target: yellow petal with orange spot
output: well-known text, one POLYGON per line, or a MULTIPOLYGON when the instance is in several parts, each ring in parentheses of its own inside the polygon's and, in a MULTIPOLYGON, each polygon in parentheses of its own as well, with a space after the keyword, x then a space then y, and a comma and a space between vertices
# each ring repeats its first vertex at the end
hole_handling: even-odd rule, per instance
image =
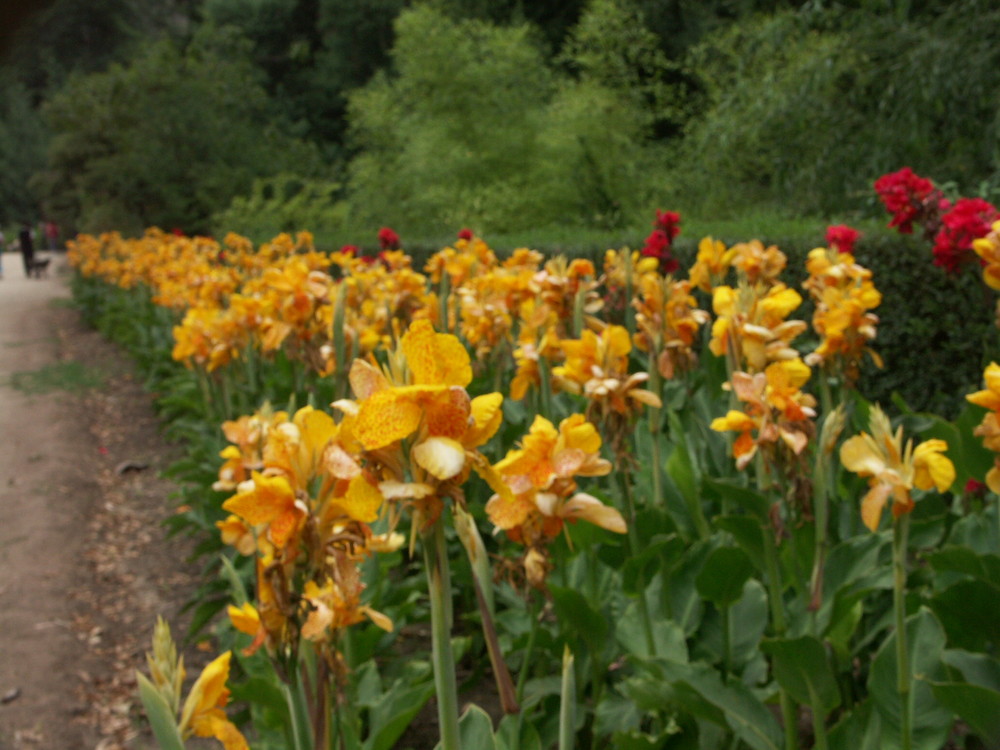
POLYGON ((356 398, 360 400, 367 399, 375 393, 388 388, 389 384, 382 372, 368 361, 359 359, 354 359, 349 372, 349 381, 356 398))
POLYGON ((400 341, 414 384, 455 385, 465 387, 473 379, 469 354, 458 338, 449 334, 440 334, 435 331, 429 320, 421 319, 413 322, 400 341))
POLYGON ((502 393, 495 392, 477 397, 471 401, 470 407, 473 424, 469 427, 463 441, 468 447, 478 447, 486 443, 497 431, 502 423, 503 415, 502 405, 503 397, 502 393))
POLYGON ((283 513, 294 504, 294 494, 287 479, 281 476, 267 477, 255 472, 252 475, 253 487, 247 491, 238 493, 224 502, 222 508, 242 518, 251 525, 269 523, 283 513))
POLYGON ((427 404, 425 408, 425 417, 428 433, 435 436, 441 436, 460 440, 465 434, 470 426, 471 402, 468 394, 463 387, 451 387, 434 396, 427 404))
POLYGON ((372 450, 389 445, 412 434, 419 426, 424 411, 417 402, 406 395, 397 393, 398 388, 376 392, 362 403, 352 426, 353 435, 361 442, 365 449, 372 450))
POLYGON ((374 522, 378 517, 379 510, 383 502, 383 497, 377 486, 368 481, 364 475, 360 475, 351 480, 346 496, 336 501, 352 519, 366 523, 374 522))
POLYGON ((486 503, 486 512, 492 523, 499 529, 508 530, 515 528, 525 523, 531 512, 535 509, 535 505, 523 495, 508 494, 508 496, 495 495, 486 503))

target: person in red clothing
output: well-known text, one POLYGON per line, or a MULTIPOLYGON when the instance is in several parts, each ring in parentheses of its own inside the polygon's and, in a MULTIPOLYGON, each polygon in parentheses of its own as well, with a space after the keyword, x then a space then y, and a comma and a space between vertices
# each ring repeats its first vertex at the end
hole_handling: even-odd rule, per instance
POLYGON ((48 249, 52 251, 56 251, 59 234, 59 227, 54 221, 49 220, 44 223, 44 232, 48 245, 48 249))

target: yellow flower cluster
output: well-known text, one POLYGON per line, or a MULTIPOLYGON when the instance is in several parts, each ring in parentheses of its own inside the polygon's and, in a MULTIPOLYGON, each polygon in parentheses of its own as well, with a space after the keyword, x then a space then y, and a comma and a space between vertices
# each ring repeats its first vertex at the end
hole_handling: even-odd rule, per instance
MULTIPOLYGON (((992 361, 984 370, 984 378, 985 388, 966 397, 969 402, 983 407, 988 410, 974 432, 976 436, 981 437, 986 448, 996 453, 1000 454, 1000 365, 992 361)), ((994 466, 990 469, 985 478, 987 486, 994 492, 1000 494, 1000 455, 994 459, 994 466)))
POLYGON ((869 311, 881 304, 881 295, 872 282, 872 272, 857 263, 852 255, 825 248, 816 248, 808 254, 807 269, 810 275, 803 285, 809 292, 815 304, 813 327, 822 339, 819 346, 806 357, 806 362, 813 366, 821 365, 831 374, 839 376, 847 386, 857 381, 862 354, 868 352, 878 366, 882 365, 880 357, 868 345, 875 337, 878 317, 869 311))

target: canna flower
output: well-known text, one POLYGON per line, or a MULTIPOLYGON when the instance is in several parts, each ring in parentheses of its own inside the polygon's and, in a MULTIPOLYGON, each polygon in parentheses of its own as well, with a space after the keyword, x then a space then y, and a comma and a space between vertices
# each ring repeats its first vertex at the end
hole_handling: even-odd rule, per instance
POLYGON ((786 319, 802 302, 801 295, 780 283, 767 287, 742 284, 735 288, 724 286, 716 287, 713 292, 713 309, 717 316, 712 326, 712 337, 709 343, 710 351, 717 356, 727 356, 732 371, 743 369, 750 372, 762 372, 770 362, 796 359, 799 355, 790 342, 807 328, 804 321, 786 319))
POLYGON ((977 238, 972 241, 972 249, 978 255, 983 266, 983 280, 990 288, 1000 290, 1000 221, 995 221, 992 225, 989 232, 982 237, 977 238))
MULTIPOLYGON (((984 371, 984 377, 985 389, 966 396, 968 401, 988 410, 981 422, 974 430, 974 435, 983 438, 983 443, 986 448, 996 453, 1000 454, 1000 366, 995 362, 991 362, 984 371)), ((985 476, 986 484, 991 491, 1000 494, 1000 455, 994 458, 994 465, 985 476)))
POLYGON ((880 357, 867 345, 875 338, 878 317, 869 311, 881 304, 881 295, 871 281, 871 272, 855 262, 851 254, 818 247, 809 253, 807 266, 810 276, 803 284, 810 294, 815 305, 813 328, 821 338, 819 346, 805 358, 809 365, 826 365, 828 369, 841 375, 845 383, 849 384, 857 380, 862 355, 867 352, 878 366, 882 365, 880 357))
POLYGON ((508 537, 529 547, 523 562, 528 579, 540 588, 544 583, 544 573, 548 568, 545 545, 559 534, 567 521, 584 520, 616 533, 627 533, 626 524, 620 513, 589 494, 579 492, 575 477, 603 476, 611 472, 611 463, 600 456, 601 438, 595 427, 579 413, 561 421, 558 429, 547 419, 538 414, 519 448, 510 450, 504 459, 493 465, 492 471, 501 478, 503 490, 492 496, 486 507, 487 514, 498 531, 503 530, 508 537))
POLYGON ((226 750, 248 750, 249 746, 241 733, 226 717, 223 710, 228 702, 230 692, 226 687, 232 653, 227 651, 206 666, 192 687, 183 708, 179 728, 183 739, 193 735, 201 737, 214 737, 221 742, 226 750))
POLYGON ((308 509, 301 500, 297 498, 288 479, 283 476, 266 476, 258 472, 253 472, 250 480, 241 484, 236 495, 223 502, 223 509, 234 514, 251 526, 262 526, 266 528, 266 536, 269 542, 278 548, 284 548, 297 533, 300 525, 308 513, 308 509))
POLYGON ((775 246, 764 246, 760 240, 753 240, 746 243, 738 243, 730 249, 733 254, 732 265, 740 271, 744 280, 750 285, 763 284, 767 286, 777 283, 778 278, 787 265, 787 257, 775 246))
POLYGON ((914 448, 912 440, 907 440, 904 446, 901 426, 893 433, 889 419, 879 407, 874 406, 870 418, 871 434, 865 433, 849 438, 841 447, 841 460, 845 468, 863 477, 869 477, 869 490, 862 500, 861 509, 862 520, 871 531, 876 531, 886 504, 891 498, 893 519, 913 510, 912 489, 946 491, 954 481, 956 474, 954 465, 944 454, 948 447, 945 441, 937 439, 923 441, 914 448))
POLYGON ((907 166, 898 171, 881 176, 874 184, 874 189, 885 207, 893 216, 888 227, 896 227, 900 233, 912 234, 914 221, 925 224, 925 234, 933 236, 941 212, 950 206, 930 180, 918 176, 907 166))
POLYGON ((737 252, 737 248, 726 249, 725 244, 710 237, 705 237, 699 243, 695 264, 689 269, 690 284, 695 287, 709 293, 720 284, 727 274, 737 252))
POLYGON ((725 416, 714 419, 710 425, 711 430, 739 432, 732 449, 738 470, 745 468, 761 448, 776 449, 782 445, 796 455, 802 454, 814 432, 815 398, 800 390, 811 377, 811 369, 799 359, 772 362, 763 373, 750 374, 743 372, 732 373, 731 387, 737 399, 745 405, 743 410, 731 409, 725 416))
POLYGON ((698 362, 695 348, 698 331, 709 319, 708 312, 697 308, 697 302, 692 294, 692 281, 676 281, 654 274, 647 274, 638 279, 638 292, 633 302, 636 312, 636 323, 637 331, 634 337, 636 348, 651 355, 659 373, 663 378, 672 379, 678 373, 691 372, 698 362))

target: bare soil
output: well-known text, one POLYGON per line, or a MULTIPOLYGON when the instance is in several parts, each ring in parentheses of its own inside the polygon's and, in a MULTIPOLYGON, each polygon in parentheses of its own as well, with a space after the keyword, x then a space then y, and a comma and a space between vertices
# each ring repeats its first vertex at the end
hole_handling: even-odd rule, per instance
MULTIPOLYGON (((197 583, 197 569, 188 560, 194 543, 185 537, 168 538, 162 522, 175 512, 174 486, 159 475, 179 454, 162 438, 152 404, 125 355, 84 324, 70 304, 64 256, 56 253, 44 279, 25 279, 19 255, 4 255, 4 278, 0 282, 0 749, 153 748, 135 691, 135 669, 145 669, 144 656, 157 615, 166 617, 179 641, 186 627, 182 610, 197 583)), ((208 655, 189 647, 185 659, 192 673, 208 655)))

